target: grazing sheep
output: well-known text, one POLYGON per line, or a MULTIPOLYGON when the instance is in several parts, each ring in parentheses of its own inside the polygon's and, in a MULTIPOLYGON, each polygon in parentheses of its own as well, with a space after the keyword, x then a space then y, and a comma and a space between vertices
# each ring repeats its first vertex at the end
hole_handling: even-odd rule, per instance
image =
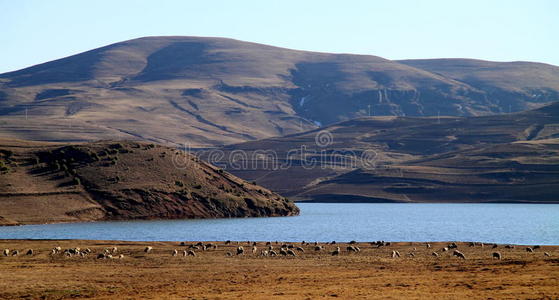
POLYGON ((301 252, 305 252, 305 250, 301 247, 296 247, 296 250, 301 252))
POLYGON ((252 248, 252 253, 255 254, 257 252, 257 248, 258 247, 254 246, 252 248))
POLYGON ((336 247, 336 249, 330 254, 333 256, 338 256, 340 253, 340 247, 336 247))
POLYGON ((536 246, 533 246, 534 251, 535 249, 539 249, 541 247, 538 245, 534 245, 536 246))
POLYGON ((512 245, 506 245, 505 248, 508 249, 514 249, 514 246, 512 245))
POLYGON ((289 249, 287 251, 287 255, 293 256, 297 256, 293 250, 289 249))
POLYGON ((4 249, 3 254, 5 256, 9 256, 10 252, 10 250, 8 249, 4 249))
POLYGON ((117 254, 115 253, 119 250, 118 249, 117 247, 113 247, 111 250, 112 253, 115 254, 117 254))
POLYGON ((452 242, 449 246, 448 244, 448 249, 454 249, 458 248, 457 244, 453 242, 453 244, 452 242))
POLYGON ((527 247, 525 248, 526 252, 528 252, 533 253, 534 251, 531 247, 527 247))
POLYGON ((199 242, 195 244, 195 246, 202 247, 203 245, 203 243, 201 242, 199 242))
POLYGON ((244 248, 241 246, 240 245, 237 249, 237 255, 243 255, 244 253, 244 248))
POLYGON ((179 246, 186 246, 186 242, 182 241, 184 242, 180 242, 179 246))
POLYGON ((55 255, 57 253, 55 249, 52 249, 51 251, 51 255, 55 255))
POLYGON ((432 252, 432 256, 439 257, 439 254, 436 252, 432 252))
POLYGON ((86 247, 85 251, 88 255, 89 254, 93 251, 91 249, 87 248, 86 247))
POLYGON ((493 244, 492 248, 494 249, 498 247, 498 245, 497 244, 493 244))
POLYGON ((202 245, 202 250, 204 251, 208 250, 208 249, 206 245, 202 245))
POLYGON ((475 245, 475 243, 474 242, 470 242, 469 245, 469 247, 474 247, 475 245))
POLYGON ((211 249, 215 250, 217 249, 217 245, 212 243, 208 243, 207 245, 206 243, 206 249, 211 249))
POLYGON ((268 243, 267 241, 265 245, 267 246, 270 246, 272 243, 268 241, 268 243))
POLYGON ((144 250, 145 253, 150 253, 153 249, 153 247, 149 246, 147 246, 144 250))
POLYGON ((323 250, 323 246, 315 246, 314 249, 315 251, 319 251, 323 250))
POLYGON ((186 257, 187 256, 187 252, 188 251, 184 250, 183 250, 182 254, 183 252, 183 257, 186 257))
POLYGON ((195 250, 199 250, 200 248, 199 247, 194 245, 190 245, 189 248, 190 249, 195 250))
POLYGON ((391 242, 385 242, 385 244, 384 242, 385 246, 391 246, 391 242))
POLYGON ((281 250, 280 248, 280 255, 287 256, 288 252, 287 254, 287 251, 282 248, 281 250))
POLYGON ((84 252, 80 252, 80 256, 83 257, 84 257, 88 254, 84 252))
POLYGON ((231 241, 229 240, 228 239, 225 243, 225 245, 227 245, 231 244, 231 241))
POLYGON ((314 246, 318 246, 318 242, 315 241, 314 244, 314 246))
POLYGON ((449 250, 447 247, 445 247, 441 249, 444 253, 445 252, 449 250))
POLYGON ((109 254, 105 256, 107 257, 105 258, 109 259, 113 259, 113 256, 110 254, 109 254))
POLYGON ((432 247, 431 246, 428 242, 426 245, 427 250, 428 249, 432 247))
POLYGON ((269 255, 273 257, 277 256, 277 254, 274 250, 270 250, 269 253, 269 255))
POLYGON ((193 250, 189 250, 187 253, 187 256, 194 256, 195 258, 196 254, 193 250))
POLYGON ((269 251, 274 249, 275 248, 271 245, 269 245, 268 248, 269 251))
POLYGON ((454 256, 458 257, 459 258, 466 259, 465 255, 461 252, 457 250, 454 250, 453 255, 454 256))
POLYGON ((492 258, 500 260, 502 259, 501 253, 497 252, 493 252, 492 254, 492 258))
POLYGON ((123 259, 124 257, 123 253, 122 255, 121 253, 118 257, 118 259, 123 259))
POLYGON ((178 252, 175 248, 172 253, 173 258, 174 257, 178 255, 178 252))
POLYGON ((261 250, 260 255, 260 256, 264 256, 264 257, 268 256, 268 251, 264 250, 261 250))
MULTIPOLYGON (((227 256, 229 257, 233 255, 232 254, 231 252, 227 252, 226 255, 227 256)), ((185 252, 186 252, 186 251, 185 250, 185 252)))
POLYGON ((484 248, 484 243, 480 243, 481 248, 484 248))
POLYGON ((353 240, 348 243, 351 245, 358 243, 354 240, 353 240))
POLYGON ((544 256, 549 257, 551 256, 548 252, 544 252, 544 256))
POLYGON ((414 256, 415 258, 415 254, 412 252, 411 252, 407 255, 413 258, 414 256))
POLYGON ((349 252, 359 252, 357 248, 358 247, 351 246, 349 246, 345 249, 349 252))
POLYGON ((415 247, 411 250, 413 251, 417 251, 417 248, 415 247))
POLYGON ((19 251, 17 250, 13 250, 11 255, 14 256, 18 256, 19 255, 19 251))
POLYGON ((107 256, 103 253, 101 253, 97 255, 97 259, 105 259, 106 257, 107 256))
POLYGON ((393 249, 391 256, 393 258, 400 257, 400 253, 398 251, 394 250, 393 249))
POLYGON ((333 241, 329 244, 333 245, 336 244, 336 243, 337 242, 333 241))
POLYGON ((32 249, 29 249, 26 254, 26 255, 31 256, 35 253, 34 252, 32 249))

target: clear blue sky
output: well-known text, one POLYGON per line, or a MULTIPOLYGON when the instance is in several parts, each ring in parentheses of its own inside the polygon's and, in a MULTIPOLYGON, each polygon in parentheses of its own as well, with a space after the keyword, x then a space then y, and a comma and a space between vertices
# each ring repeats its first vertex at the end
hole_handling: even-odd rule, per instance
POLYGON ((178 1, 113 1, 95 0, 87 1, 39 0, 35 1, 15 0, 0 0, 0 73, 18 69, 85 51, 112 43, 143 36, 170 35, 220 36, 296 49, 327 52, 370 54, 392 59, 418 58, 463 57, 502 61, 522 60, 542 62, 559 65, 559 1, 551 0, 499 1, 397 1, 327 1, 290 1, 241 0, 219 1, 210 0, 178 1))

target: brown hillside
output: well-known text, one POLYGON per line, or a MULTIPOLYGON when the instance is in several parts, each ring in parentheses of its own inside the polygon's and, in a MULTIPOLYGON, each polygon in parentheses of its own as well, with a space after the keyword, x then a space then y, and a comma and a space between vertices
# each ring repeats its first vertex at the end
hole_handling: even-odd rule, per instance
POLYGON ((0 224, 8 225, 53 222, 128 219, 209 218, 229 217, 284 216, 298 214, 298 208, 290 201, 262 187, 249 183, 206 163, 200 161, 195 157, 175 149, 152 144, 131 142, 101 142, 69 145, 37 143, 19 141, 1 140, 0 145, 1 172, 0 177, 0 224))

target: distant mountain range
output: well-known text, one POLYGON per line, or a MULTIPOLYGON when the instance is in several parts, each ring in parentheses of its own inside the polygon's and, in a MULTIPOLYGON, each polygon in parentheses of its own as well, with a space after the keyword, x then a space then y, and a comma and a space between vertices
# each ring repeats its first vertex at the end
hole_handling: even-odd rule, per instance
POLYGON ((559 100, 559 67, 531 62, 493 62, 465 59, 446 59, 393 61, 374 56, 304 52, 221 38, 181 37, 147 37, 114 44, 65 58, 13 72, 0 74, 0 137, 62 142, 107 139, 137 139, 173 145, 189 144, 194 147, 212 147, 298 133, 356 118, 375 116, 422 117, 429 116, 484 116, 528 110, 559 100))

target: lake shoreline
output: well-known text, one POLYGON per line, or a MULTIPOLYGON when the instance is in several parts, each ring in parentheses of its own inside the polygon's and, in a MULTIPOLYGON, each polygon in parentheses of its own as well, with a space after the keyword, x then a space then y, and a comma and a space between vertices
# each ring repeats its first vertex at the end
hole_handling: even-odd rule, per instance
POLYGON ((426 243, 398 242, 379 247, 364 242, 327 244, 318 243, 323 249, 315 252, 315 244, 290 243, 296 256, 279 255, 283 242, 270 243, 279 256, 262 256, 261 251, 270 246, 263 242, 256 242, 256 253, 252 252, 253 242, 201 242, 204 246, 210 243, 217 246, 205 251, 195 242, 157 242, 70 240, 0 240, 0 249, 19 250, 18 256, 0 256, 0 273, 7 274, 0 283, 0 299, 14 299, 23 297, 55 299, 76 298, 111 299, 118 298, 136 299, 155 298, 177 299, 190 298, 228 299, 250 296, 256 299, 301 299, 327 297, 336 297, 344 299, 397 298, 555 298, 559 297, 559 268, 559 246, 530 247, 535 252, 527 252, 524 245, 510 248, 498 244, 496 249, 490 244, 483 245, 456 242, 457 250, 464 254, 466 259, 452 255, 454 250, 442 251, 452 243, 426 243), (81 252, 89 248, 92 253, 85 255, 65 255, 63 251, 79 247, 81 252), (111 252, 112 258, 97 259, 106 249, 111 252), (61 253, 51 254, 53 247, 61 247, 61 253), (493 252, 499 252, 503 259, 493 259, 493 252), (193 251, 195 256, 183 256, 183 251, 193 251), (237 255, 238 246, 243 246, 244 254, 237 255), (397 251, 401 257, 392 258, 393 251, 397 251), (358 247, 359 252, 351 251, 347 247, 358 247), (331 255, 340 246, 340 255, 331 255), (147 246, 152 247, 149 253, 144 252, 147 246), (25 255, 32 248, 34 255, 25 255))

